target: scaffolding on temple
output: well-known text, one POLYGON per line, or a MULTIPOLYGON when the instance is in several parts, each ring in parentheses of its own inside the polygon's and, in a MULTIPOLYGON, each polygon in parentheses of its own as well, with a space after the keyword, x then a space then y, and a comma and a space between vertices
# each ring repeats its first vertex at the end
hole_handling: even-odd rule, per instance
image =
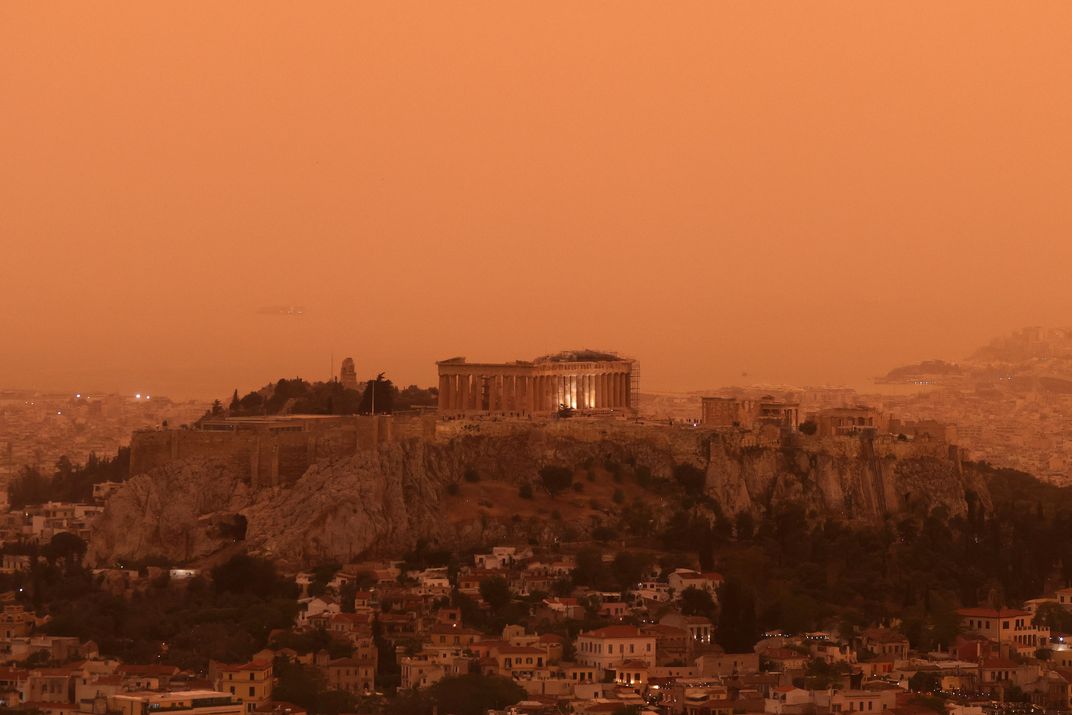
POLYGON ((631 366, 630 375, 629 406, 635 414, 639 414, 639 381, 640 365, 639 361, 633 361, 631 366))

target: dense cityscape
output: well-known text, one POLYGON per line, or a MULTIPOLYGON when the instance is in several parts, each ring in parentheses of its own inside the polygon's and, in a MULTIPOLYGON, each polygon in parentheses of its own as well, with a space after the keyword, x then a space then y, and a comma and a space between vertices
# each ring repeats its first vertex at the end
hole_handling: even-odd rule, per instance
POLYGON ((1064 535, 1072 524, 1072 494, 1001 462, 982 461, 958 443, 964 427, 932 419, 933 412, 889 411, 927 398, 864 404, 853 390, 734 388, 707 395, 642 395, 631 360, 610 352, 568 351, 501 365, 440 360, 438 387, 398 389, 385 377, 360 382, 351 358, 330 383, 285 380, 208 405, 156 399, 7 393, 5 425, 36 419, 53 430, 6 432, 10 512, 3 518, 4 707, 52 715, 182 709, 202 713, 421 713, 437 707, 460 713, 815 713, 864 711, 978 713, 1063 712, 1072 708, 1072 554, 1064 535), (360 455, 375 455, 373 480, 391 482, 390 454, 419 448, 451 455, 456 465, 428 483, 451 531, 384 532, 365 544, 324 526, 348 501, 315 506, 301 491, 321 471, 339 489, 348 489, 360 455), (249 484, 250 502, 202 502, 189 514, 174 510, 206 470, 210 480, 249 484), (260 496, 284 489, 283 511, 310 510, 304 516, 257 515, 260 496), (531 459, 518 451, 516 440, 552 441, 556 457, 531 459), (286 520, 299 545, 263 532, 286 520), (161 531, 175 520, 183 541, 161 531), (1033 559, 1017 559, 1014 544, 1031 551, 1033 559), (878 479, 886 493, 872 493, 866 481, 878 479), (156 505, 158 489, 178 502, 156 505), (912 498, 920 483, 931 495, 912 498))
POLYGON ((3 0, 0 16, 0 715, 1072 715, 1072 113, 1072 2, 864 2, 365 0, 68 3, 3 0))

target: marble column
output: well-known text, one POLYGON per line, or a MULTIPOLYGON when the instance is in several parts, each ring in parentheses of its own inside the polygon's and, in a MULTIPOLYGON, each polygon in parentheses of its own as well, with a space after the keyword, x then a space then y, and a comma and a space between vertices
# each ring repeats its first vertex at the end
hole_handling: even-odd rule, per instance
POLYGON ((449 381, 449 376, 441 374, 439 380, 438 409, 441 413, 449 410, 449 393, 448 389, 449 381))

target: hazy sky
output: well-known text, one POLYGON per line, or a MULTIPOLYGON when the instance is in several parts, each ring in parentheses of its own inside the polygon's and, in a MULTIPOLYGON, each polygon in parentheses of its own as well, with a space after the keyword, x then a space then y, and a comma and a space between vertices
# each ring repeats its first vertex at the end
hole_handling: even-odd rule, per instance
POLYGON ((855 383, 900 363, 930 357, 960 357, 992 336, 1027 324, 1072 324, 1072 2, 509 2, 5 2, 0 12, 0 385, 204 395, 252 388, 278 376, 326 377, 331 357, 354 356, 360 376, 384 370, 398 382, 434 383, 434 360, 460 354, 485 361, 524 358, 569 347, 613 348, 641 360, 642 388, 681 389, 752 381, 855 383), (302 318, 259 315, 259 306, 305 305, 302 318))

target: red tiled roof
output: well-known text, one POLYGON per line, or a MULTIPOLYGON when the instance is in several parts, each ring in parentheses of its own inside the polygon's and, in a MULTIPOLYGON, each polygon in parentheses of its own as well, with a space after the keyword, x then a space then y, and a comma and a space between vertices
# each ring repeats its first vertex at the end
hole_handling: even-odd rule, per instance
POLYGON ((331 660, 328 664, 329 667, 347 667, 370 666, 372 665, 372 661, 367 659, 358 659, 350 657, 352 658, 342 658, 331 660))
POLYGON ((1016 663, 1010 660, 1003 658, 993 658, 982 661, 981 667, 985 669, 1012 669, 1017 667, 1016 663))
POLYGON ((628 668, 633 669, 645 669, 650 667, 650 664, 644 661, 633 659, 635 660, 625 660, 611 667, 618 669, 628 668))
POLYGON ((581 634, 589 637, 614 639, 619 638, 631 638, 642 637, 643 635, 636 626, 628 625, 615 625, 608 626, 581 634))
POLYGON ((1028 616, 1032 615, 1030 612, 1017 609, 1008 609, 1004 608, 1000 609, 982 608, 962 608, 957 610, 957 614, 963 617, 1003 618, 1028 616))
POLYGON ((271 667, 270 661, 252 661, 244 664, 228 664, 220 663, 216 664, 216 669, 222 672, 233 672, 253 670, 264 670, 271 667))
POLYGON ((684 638, 687 634, 686 630, 676 627, 663 624, 651 624, 642 626, 642 630, 645 634, 659 636, 684 638))
POLYGON ((546 655, 545 651, 538 648, 518 646, 500 646, 495 648, 497 653, 505 655, 546 655))
POLYGON ((898 631, 887 628, 871 628, 864 632, 868 640, 880 643, 897 643, 907 641, 906 637, 898 631))
POLYGON ((165 676, 172 676, 177 674, 179 670, 176 666, 153 664, 120 664, 117 668, 117 672, 126 675, 142 675, 165 676))
POLYGON ((798 659, 796 658, 806 659, 808 656, 789 649, 780 648, 767 651, 763 654, 768 658, 777 660, 798 659))

